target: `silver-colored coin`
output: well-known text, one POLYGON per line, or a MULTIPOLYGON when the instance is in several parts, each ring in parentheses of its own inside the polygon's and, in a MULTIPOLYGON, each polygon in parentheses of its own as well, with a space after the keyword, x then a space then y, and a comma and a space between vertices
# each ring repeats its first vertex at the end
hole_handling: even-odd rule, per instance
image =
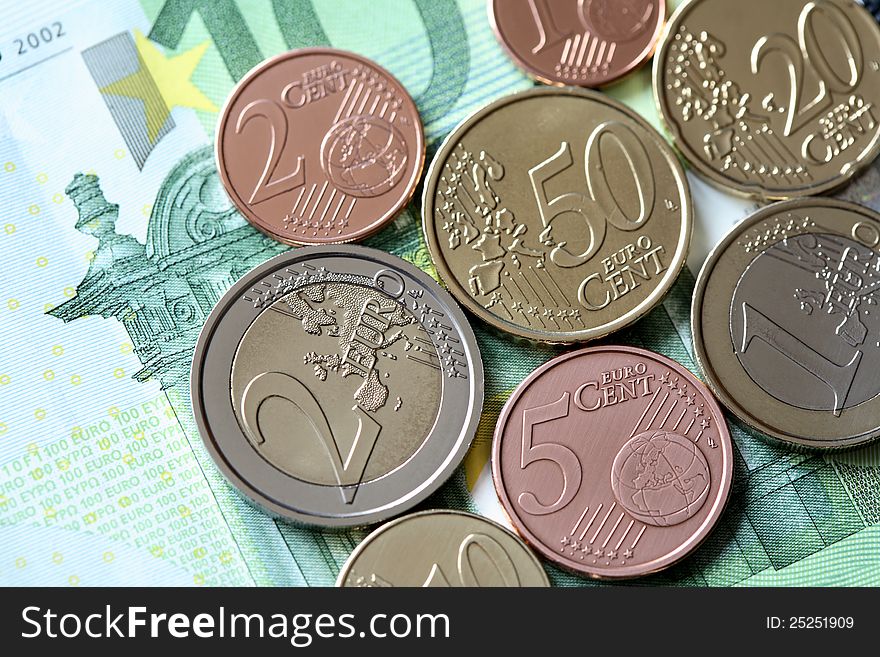
POLYGON ((711 252, 697 279, 692 308, 692 329, 696 356, 707 381, 720 400, 744 422, 771 437, 795 446, 830 449, 859 446, 880 437, 880 381, 876 375, 880 362, 880 250, 880 215, 867 208, 838 200, 809 197, 765 206, 737 225, 711 252))
POLYGON ((248 498, 268 512, 301 523, 324 526, 354 526, 375 523, 407 510, 439 487, 461 461, 475 433, 483 402, 483 369, 476 340, 459 306, 431 277, 397 257, 361 246, 305 247, 274 258, 248 273, 223 296, 206 321, 195 350, 191 382, 194 414, 205 446, 226 478, 248 498))
POLYGON ((520 538, 499 524, 474 514, 445 510, 432 510, 407 515, 384 525, 373 532, 356 548, 343 567, 337 579, 337 587, 421 586, 430 587, 549 587, 549 580, 538 559, 520 538))

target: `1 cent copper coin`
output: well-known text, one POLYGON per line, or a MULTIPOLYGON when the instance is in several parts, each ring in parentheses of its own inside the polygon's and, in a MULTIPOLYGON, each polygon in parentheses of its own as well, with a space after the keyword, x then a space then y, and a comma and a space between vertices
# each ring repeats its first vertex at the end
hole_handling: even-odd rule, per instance
POLYGON ((515 62, 531 76, 548 84, 596 87, 614 82, 642 65, 653 53, 664 23, 666 8, 666 0, 489 0, 489 18, 496 36, 515 62))
POLYGON ((219 175, 232 201, 252 224, 279 241, 293 245, 339 243, 360 240, 380 229, 401 211, 412 197, 423 167, 425 146, 422 126, 415 104, 402 85, 387 71, 370 60, 349 52, 327 48, 311 48, 288 52, 261 63, 243 78, 230 96, 218 122, 216 152, 219 175))
POLYGON ((727 501, 731 485, 733 456, 731 439, 720 408, 705 387, 683 366, 661 355, 637 348, 610 346, 578 350, 553 359, 536 370, 515 390, 501 413, 494 435, 492 469, 496 490, 516 530, 542 555, 570 571, 598 578, 630 578, 652 573, 678 562, 694 550, 715 526, 727 501))
POLYGON ((659 110, 677 146, 698 172, 724 189, 764 199, 779 199, 824 193, 840 186, 871 162, 880 151, 880 28, 870 14, 853 0, 687 0, 672 15, 654 61, 654 90, 659 110))

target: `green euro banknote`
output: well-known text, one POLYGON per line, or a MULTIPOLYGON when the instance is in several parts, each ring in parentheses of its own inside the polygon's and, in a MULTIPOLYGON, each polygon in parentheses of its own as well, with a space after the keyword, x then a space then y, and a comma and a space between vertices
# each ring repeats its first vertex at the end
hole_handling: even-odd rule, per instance
MULTIPOLYGON (((275 520, 250 507, 227 485, 204 449, 192 418, 188 386, 190 361, 199 330, 216 300, 242 273, 286 248, 259 234, 230 206, 216 174, 211 143, 219 108, 237 80, 264 58, 292 48, 327 44, 369 56, 397 76, 415 98, 425 125, 430 159, 443 137, 465 116, 495 98, 533 85, 505 56, 490 31, 484 0, 140 0, 45 2, 2 3, 0 35, 0 471, 0 583, 9 585, 329 585, 365 532, 312 531, 275 520)), ((802 454, 771 446, 731 420, 737 457, 732 498, 720 524, 700 549, 680 565, 639 583, 678 585, 839 585, 880 583, 880 450, 876 447, 839 454, 802 454)), ((467 509, 502 518, 488 473, 489 447, 496 417, 509 393, 528 373, 558 352, 505 340, 477 325, 476 329, 486 366, 486 405, 477 438, 461 469, 425 506, 467 509)), ((727 196, 690 175, 698 216, 689 266, 661 306, 612 340, 660 351, 694 370, 688 319, 694 276, 715 240, 754 206, 727 196)), ((419 229, 420 202, 416 199, 396 222, 367 242, 434 272, 419 229)), ((660 126, 651 97, 649 70, 643 70, 608 91, 660 126)), ((876 167, 843 192, 852 200, 880 208, 876 167)), ((547 567, 556 585, 581 585, 589 582, 547 567)))

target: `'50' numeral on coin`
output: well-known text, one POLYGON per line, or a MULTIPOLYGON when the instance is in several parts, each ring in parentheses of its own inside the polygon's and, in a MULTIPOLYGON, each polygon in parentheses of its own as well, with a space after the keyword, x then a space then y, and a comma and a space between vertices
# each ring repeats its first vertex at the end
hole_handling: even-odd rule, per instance
POLYGON ((562 509, 573 500, 580 488, 582 477, 582 468, 578 457, 569 447, 556 443, 548 443, 535 444, 533 433, 536 425, 569 416, 570 394, 566 391, 558 401, 524 410, 521 449, 521 467, 524 471, 528 466, 539 461, 547 461, 556 465, 562 474, 562 488, 558 498, 548 506, 539 501, 533 492, 527 490, 519 494, 518 503, 523 510, 532 515, 547 515, 562 509))
POLYGON ((585 176, 590 196, 574 192, 565 193, 550 199, 547 194, 544 184, 573 165, 573 160, 569 143, 564 141, 554 155, 530 169, 529 174, 544 229, 539 236, 544 245, 554 245, 550 255, 551 261, 559 267, 576 267, 588 261, 598 250, 604 241, 608 223, 622 231, 634 231, 650 219, 655 201, 655 189, 653 169, 645 146, 630 128, 616 121, 608 121, 597 126, 588 139, 585 149, 585 176), (609 182, 602 153, 603 145, 606 141, 610 147, 616 146, 625 161, 635 187, 635 197, 638 202, 638 214, 632 218, 618 201, 618 197, 624 198, 629 195, 622 193, 616 195, 609 182), (552 238, 553 223, 565 213, 578 214, 586 226, 589 240, 585 249, 578 254, 567 248, 568 241, 552 238))
MULTIPOLYGON (((480 581, 473 565, 471 551, 475 549, 480 550, 491 564, 500 581, 507 587, 519 587, 519 579, 515 566, 511 558, 498 541, 488 535, 480 533, 473 533, 466 536, 459 545, 457 564, 457 571, 459 579, 458 585, 468 587, 480 587, 480 581)), ((450 583, 440 566, 435 561, 423 586, 428 587, 449 587, 450 583)))
POLYGON ((242 133, 246 125, 255 118, 263 118, 269 123, 270 143, 266 161, 262 173, 253 190, 248 202, 252 204, 257 204, 281 194, 292 190, 305 184, 305 164, 303 155, 297 155, 296 166, 292 172, 278 178, 273 179, 283 153, 289 130, 287 117, 283 108, 278 102, 267 99, 259 99, 248 104, 239 114, 235 130, 236 134, 242 133))

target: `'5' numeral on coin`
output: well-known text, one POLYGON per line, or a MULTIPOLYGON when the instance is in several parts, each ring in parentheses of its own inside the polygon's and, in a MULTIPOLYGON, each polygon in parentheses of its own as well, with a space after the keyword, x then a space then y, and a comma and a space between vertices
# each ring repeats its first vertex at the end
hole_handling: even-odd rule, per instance
POLYGON ((535 444, 533 433, 536 425, 569 416, 570 394, 566 391, 558 401, 524 410, 522 417, 523 423, 521 449, 521 467, 524 471, 529 466, 539 461, 549 461, 558 467, 562 476, 562 487, 559 497, 549 505, 542 504, 532 491, 521 492, 517 500, 521 508, 532 515, 545 515, 553 513, 563 508, 573 500, 580 488, 582 477, 582 467, 576 454, 566 446, 556 443, 545 443, 535 444))

